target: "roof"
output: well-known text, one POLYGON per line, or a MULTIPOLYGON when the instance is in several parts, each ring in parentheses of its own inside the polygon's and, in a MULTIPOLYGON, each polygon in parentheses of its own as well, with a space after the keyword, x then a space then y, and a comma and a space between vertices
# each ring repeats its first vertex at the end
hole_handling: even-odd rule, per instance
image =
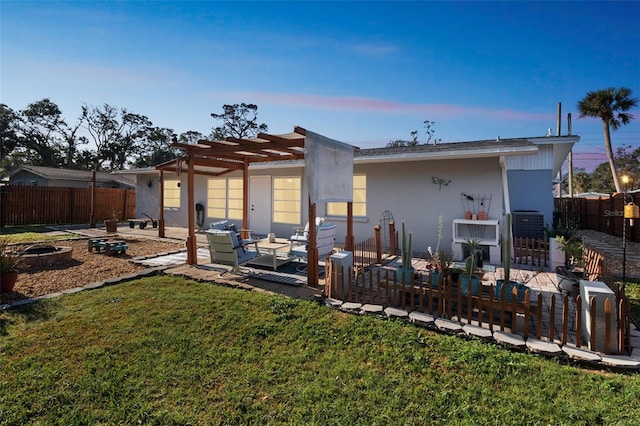
MULTIPOLYGON (((10 178, 22 172, 28 172, 46 179, 55 180, 60 180, 83 181, 89 182, 92 178, 92 171, 82 170, 63 169, 39 166, 23 165, 11 173, 8 178, 10 178)), ((122 175, 116 172, 112 173, 100 172, 96 172, 96 181, 103 182, 116 182, 131 186, 135 186, 135 179, 133 179, 129 176, 122 175)))

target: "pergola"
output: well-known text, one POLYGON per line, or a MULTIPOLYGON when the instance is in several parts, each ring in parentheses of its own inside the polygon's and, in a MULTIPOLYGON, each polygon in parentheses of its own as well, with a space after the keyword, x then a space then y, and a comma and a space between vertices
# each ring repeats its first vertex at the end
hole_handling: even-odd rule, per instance
MULTIPOLYGON (((249 226, 249 166, 254 163, 299 160, 306 159, 305 143, 307 139, 307 131, 297 125, 291 133, 276 135, 261 133, 254 138, 244 139, 229 137, 222 141, 199 140, 195 145, 175 142, 171 145, 184 151, 186 155, 155 167, 160 173, 159 237, 164 237, 164 171, 187 175, 188 207, 188 236, 186 241, 187 255, 187 264, 192 265, 197 264, 197 249, 195 233, 195 213, 194 174, 221 176, 241 169, 243 178, 243 211, 242 228, 243 238, 247 237, 249 226)), ((309 229, 308 268, 308 285, 318 286, 318 257, 316 245, 316 229, 312 225, 309 229)), ((347 202, 347 234, 345 240, 345 250, 353 250, 354 245, 352 201, 347 202)), ((316 205, 309 197, 308 208, 308 217, 311 223, 316 216, 316 205)), ((354 152, 359 149, 353 146, 354 152)))

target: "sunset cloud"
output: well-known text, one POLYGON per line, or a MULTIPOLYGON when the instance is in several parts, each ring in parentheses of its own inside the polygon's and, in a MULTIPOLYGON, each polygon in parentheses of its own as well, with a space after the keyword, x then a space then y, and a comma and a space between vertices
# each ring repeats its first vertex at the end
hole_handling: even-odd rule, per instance
POLYGON ((365 112, 370 111, 393 114, 437 115, 441 117, 465 116, 470 117, 489 117, 500 120, 513 120, 544 121, 553 120, 555 115, 551 113, 540 113, 507 109, 497 109, 450 104, 426 103, 406 103, 385 99, 357 97, 324 96, 309 94, 294 94, 255 92, 236 93, 236 95, 242 98, 250 99, 262 105, 269 104, 300 108, 345 111, 365 112))

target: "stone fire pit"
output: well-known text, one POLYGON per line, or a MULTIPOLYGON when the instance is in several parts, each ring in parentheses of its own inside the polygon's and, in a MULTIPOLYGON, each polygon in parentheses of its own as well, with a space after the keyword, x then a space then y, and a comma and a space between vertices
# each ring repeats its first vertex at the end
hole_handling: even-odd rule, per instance
POLYGON ((51 266, 72 260, 72 247, 58 247, 47 244, 35 244, 24 249, 20 254, 21 261, 24 267, 34 267, 51 266))

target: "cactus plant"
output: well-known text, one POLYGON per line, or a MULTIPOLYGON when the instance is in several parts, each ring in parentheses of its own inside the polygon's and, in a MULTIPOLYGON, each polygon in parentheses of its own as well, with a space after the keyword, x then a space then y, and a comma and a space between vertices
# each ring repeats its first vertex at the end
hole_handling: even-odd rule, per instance
POLYGON ((507 285, 510 281, 511 257, 511 240, 512 242, 511 234, 512 220, 511 213, 506 213, 504 219, 503 239, 502 244, 502 257, 504 272, 504 280, 507 285))
POLYGON ((470 281, 474 273, 476 265, 475 264, 475 255, 471 255, 466 258, 465 263, 465 273, 470 281))
POLYGON ((402 232, 401 255, 401 265, 404 270, 409 270, 412 266, 411 259, 412 261, 412 233, 409 231, 407 240, 407 235, 405 227, 405 223, 403 220, 402 225, 402 232))

